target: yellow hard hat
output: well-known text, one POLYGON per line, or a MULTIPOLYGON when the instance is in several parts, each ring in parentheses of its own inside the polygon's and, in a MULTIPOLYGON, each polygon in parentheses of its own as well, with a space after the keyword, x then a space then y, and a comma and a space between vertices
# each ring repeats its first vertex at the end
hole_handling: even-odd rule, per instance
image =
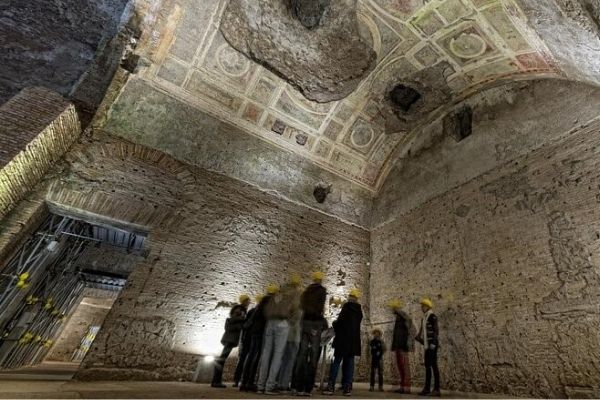
POLYGON ((279 292, 279 287, 277 284, 273 283, 272 283, 268 285, 267 289, 267 293, 271 295, 273 295, 279 292))
POLYGON ((433 303, 431 299, 427 298, 423 298, 422 300, 421 298, 420 304, 426 306, 430 308, 433 308, 433 303))
POLYGON ((257 295, 255 298, 256 303, 259 304, 262 300, 265 297, 262 295, 257 295))
POLYGON ((247 294, 243 294, 239 296, 239 302, 240 304, 245 302, 246 301, 250 300, 250 298, 247 294))
POLYGON ((319 282, 323 280, 324 278, 324 273, 320 271, 315 271, 312 273, 312 277, 313 281, 319 281, 319 282))
POLYGON ((298 286, 300 285, 302 280, 301 279, 300 275, 296 273, 295 273, 290 276, 290 283, 293 285, 298 286))
POLYGON ((361 292, 356 288, 350 289, 349 296, 354 297, 357 299, 359 299, 361 296, 361 292))
POLYGON ((388 307, 394 310, 399 309, 402 307, 402 304, 400 300, 398 299, 393 299, 388 302, 388 307))

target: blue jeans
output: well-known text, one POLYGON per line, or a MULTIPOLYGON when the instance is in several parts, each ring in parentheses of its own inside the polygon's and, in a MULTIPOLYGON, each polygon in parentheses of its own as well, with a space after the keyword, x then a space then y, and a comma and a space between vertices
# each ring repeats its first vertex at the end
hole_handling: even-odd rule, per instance
POLYGON ((335 384, 339 369, 341 363, 342 365, 342 385, 343 391, 351 391, 352 387, 354 370, 354 356, 345 356, 335 355, 333 363, 331 365, 329 380, 329 389, 333 391, 335 388, 335 384))
POLYGON ((288 341, 285 349, 279 374, 278 381, 278 385, 281 390, 288 390, 291 384, 294 367, 299 348, 299 343, 293 342, 288 341))
POLYGON ((264 390, 271 391, 277 388, 277 380, 283 356, 287 341, 289 326, 287 320, 268 320, 266 326, 263 340, 263 344, 257 386, 258 390, 264 390))

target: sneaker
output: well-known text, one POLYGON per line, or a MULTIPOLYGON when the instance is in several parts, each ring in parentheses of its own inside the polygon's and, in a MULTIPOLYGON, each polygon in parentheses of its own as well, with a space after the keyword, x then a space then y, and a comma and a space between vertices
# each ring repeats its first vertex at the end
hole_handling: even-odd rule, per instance
POLYGON ((280 394, 280 391, 275 389, 271 390, 265 390, 263 393, 266 395, 276 395, 280 394))
POLYGON ((429 395, 429 396, 434 397, 441 397, 441 392, 439 390, 436 390, 432 391, 429 395))
POLYGON ((369 391, 372 392, 374 391, 374 386, 370 386, 369 391))
POLYGON ((351 391, 344 391, 343 394, 343 396, 350 397, 351 395, 351 391))
POLYGON ((334 389, 328 388, 321 393, 324 395, 334 395, 334 389))
POLYGON ((213 383, 212 382, 211 387, 216 388, 226 388, 227 386, 222 383, 213 383))
POLYGON ((423 390, 419 393, 417 394, 420 396, 427 396, 431 393, 430 392, 429 390, 424 390, 426 389, 423 390))

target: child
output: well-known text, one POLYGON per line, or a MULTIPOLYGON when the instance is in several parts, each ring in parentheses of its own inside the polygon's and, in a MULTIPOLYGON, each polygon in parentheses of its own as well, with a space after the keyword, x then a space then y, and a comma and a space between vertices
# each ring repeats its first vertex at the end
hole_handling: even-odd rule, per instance
POLYGON ((371 358, 370 383, 370 387, 369 391, 374 391, 375 379, 375 373, 377 369, 378 375, 379 391, 383 391, 383 363, 382 361, 385 350, 385 346, 382 340, 382 333, 380 329, 376 329, 372 331, 373 337, 369 344, 370 348, 371 358))

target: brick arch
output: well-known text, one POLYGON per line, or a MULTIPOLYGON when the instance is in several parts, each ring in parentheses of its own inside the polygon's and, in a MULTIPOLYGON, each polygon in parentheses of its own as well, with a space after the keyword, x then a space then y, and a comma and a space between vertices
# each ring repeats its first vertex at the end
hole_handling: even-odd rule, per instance
POLYGON ((49 205, 68 212, 100 217, 139 229, 148 231, 158 227, 164 228, 176 225, 180 220, 179 209, 189 198, 195 187, 195 176, 186 165, 166 154, 142 145, 115 139, 78 144, 66 157, 68 168, 62 175, 53 182, 46 196, 46 200, 49 205))

